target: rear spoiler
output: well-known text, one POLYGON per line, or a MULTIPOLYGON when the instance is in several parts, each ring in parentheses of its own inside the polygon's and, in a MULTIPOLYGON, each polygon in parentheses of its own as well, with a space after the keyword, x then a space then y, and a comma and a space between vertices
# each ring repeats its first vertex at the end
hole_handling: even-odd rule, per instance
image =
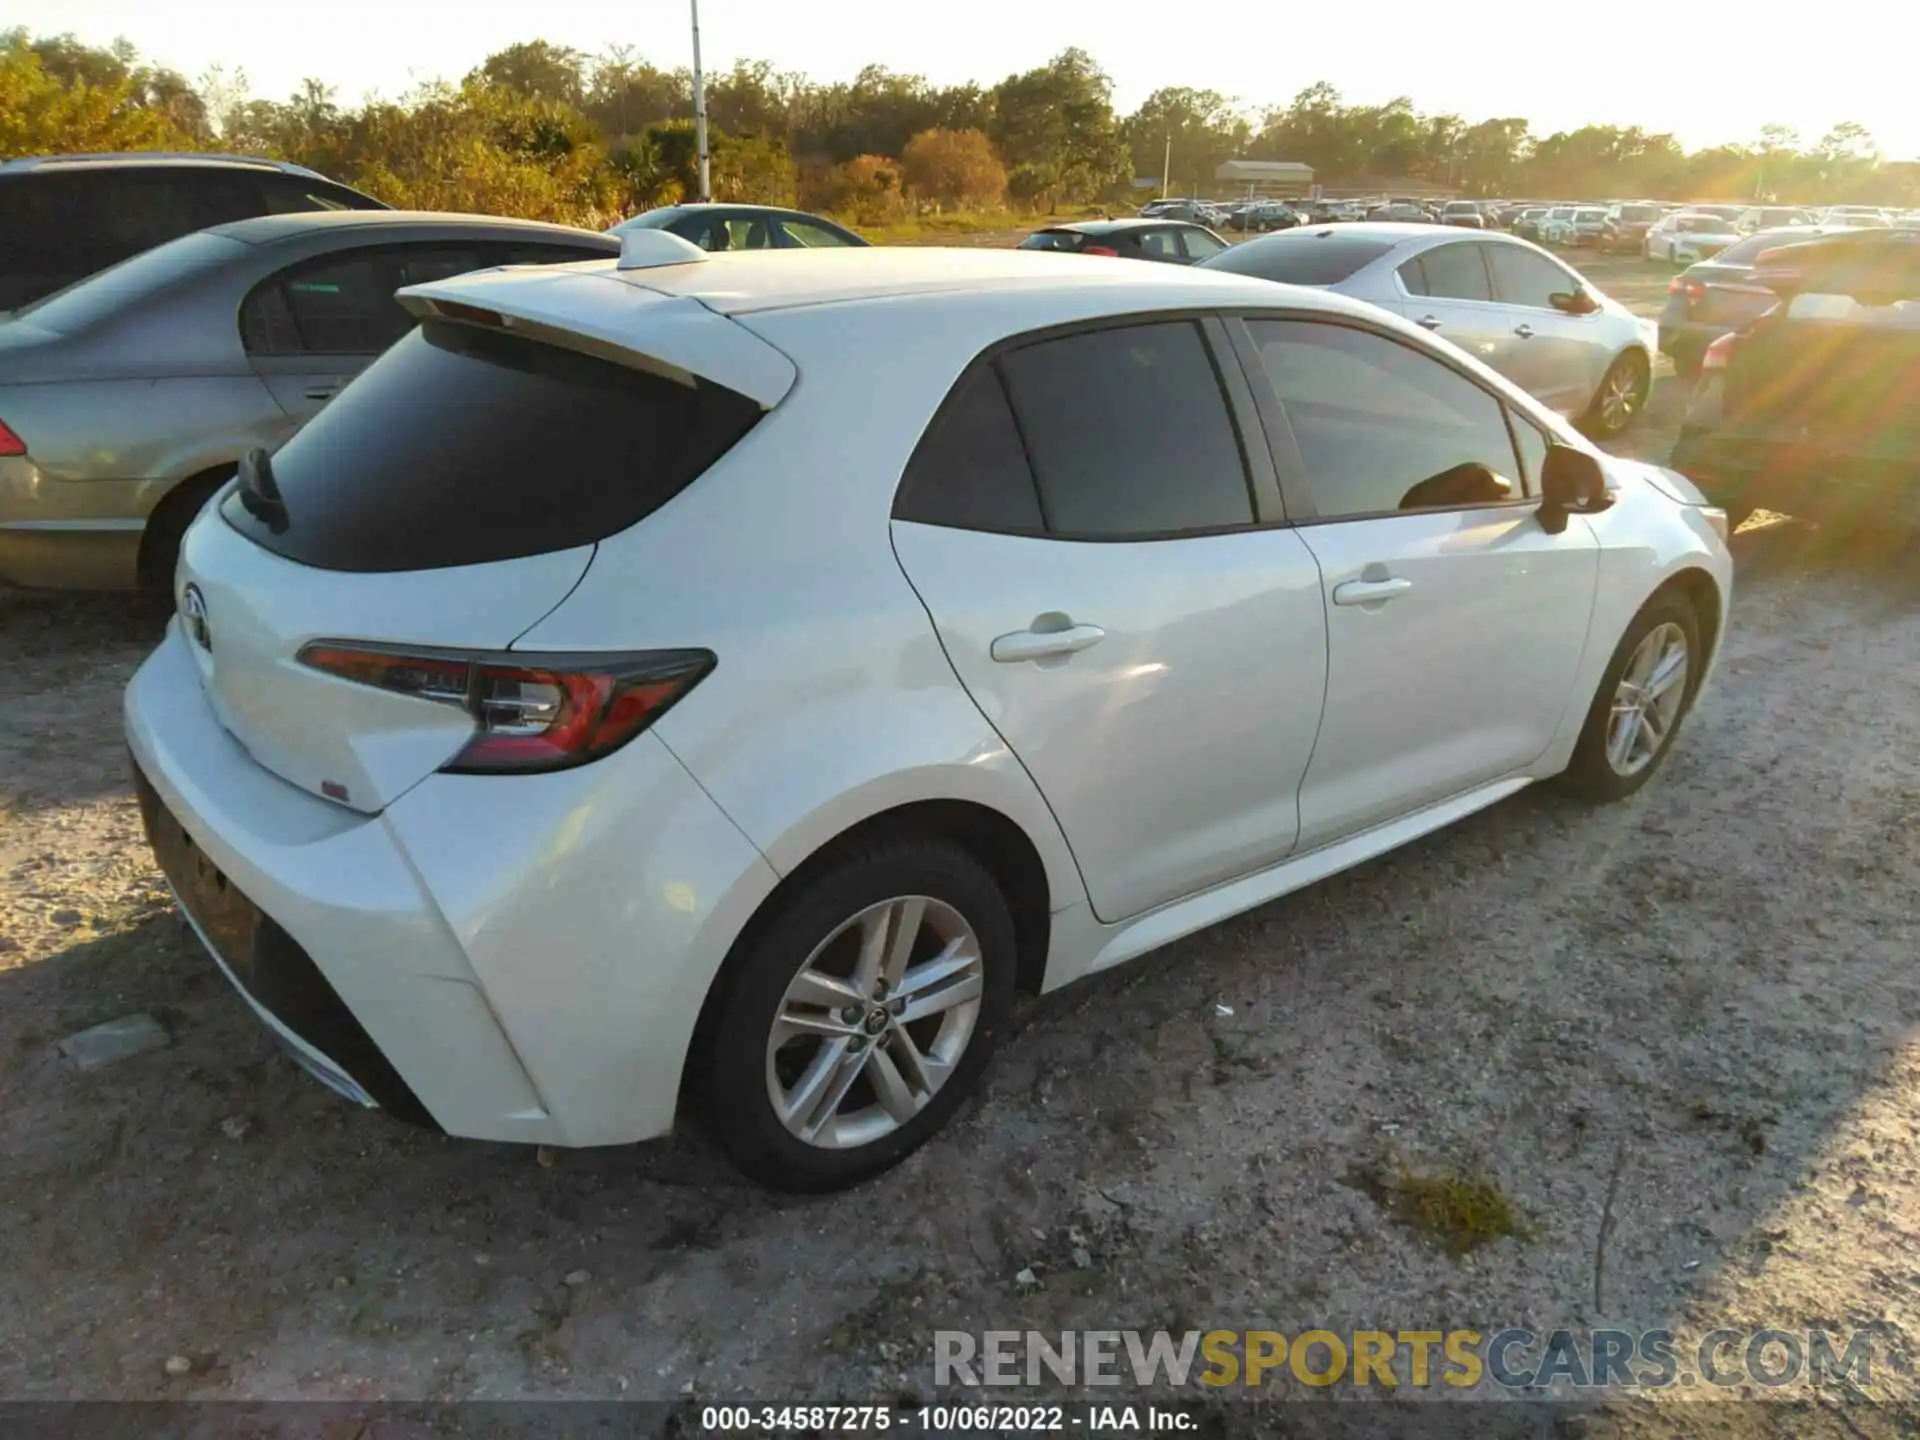
POLYGON ((581 352, 690 386, 700 379, 743 395, 770 411, 783 399, 798 378, 794 362, 764 339, 691 297, 667 295, 618 278, 611 260, 589 264, 510 267, 483 271, 404 288, 395 297, 413 316, 506 331, 535 341, 581 352))

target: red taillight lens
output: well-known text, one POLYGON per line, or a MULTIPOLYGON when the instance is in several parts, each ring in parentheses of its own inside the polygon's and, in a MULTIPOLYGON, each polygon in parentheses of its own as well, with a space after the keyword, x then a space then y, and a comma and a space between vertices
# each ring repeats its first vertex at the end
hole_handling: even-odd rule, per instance
POLYGON ((1682 295, 1684 305, 1690 309, 1704 299, 1706 287, 1702 282, 1682 276, 1671 280, 1668 288, 1670 294, 1682 295))
POLYGON ((1087 255, 1092 255, 1112 257, 1119 257, 1119 252, 1116 248, 1100 245, 1089 244, 1084 246, 1080 253, 1087 255))
POLYGON ((27 450, 24 440, 3 421, 0 421, 0 457, 26 455, 27 450))
POLYGON ((305 646, 297 658, 308 667, 357 683, 466 710, 476 725, 474 736, 442 769, 452 773, 530 773, 564 769, 594 761, 620 748, 651 725, 715 666, 715 656, 704 650, 653 651, 630 655, 478 656, 447 652, 403 652, 322 640, 305 646))
POLYGON ((1739 338, 1738 333, 1729 333, 1719 337, 1710 344, 1703 354, 1701 366, 1703 372, 1726 370, 1739 338))

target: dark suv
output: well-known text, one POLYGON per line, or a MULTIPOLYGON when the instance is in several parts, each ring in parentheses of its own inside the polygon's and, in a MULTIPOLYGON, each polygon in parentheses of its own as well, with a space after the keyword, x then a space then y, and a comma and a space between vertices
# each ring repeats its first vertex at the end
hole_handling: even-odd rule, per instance
POLYGON ((1864 513, 1895 523, 1920 523, 1920 231, 1866 230, 1838 233, 1765 251, 1756 261, 1753 278, 1781 302, 1741 330, 1724 335, 1707 347, 1697 389, 1670 462, 1736 519, 1758 507, 1806 516, 1864 513))
POLYGON ((239 156, 137 153, 42 156, 0 161, 0 311, 17 308, 142 251, 199 229, 261 215, 304 211, 389 208, 384 203, 294 164, 239 156))

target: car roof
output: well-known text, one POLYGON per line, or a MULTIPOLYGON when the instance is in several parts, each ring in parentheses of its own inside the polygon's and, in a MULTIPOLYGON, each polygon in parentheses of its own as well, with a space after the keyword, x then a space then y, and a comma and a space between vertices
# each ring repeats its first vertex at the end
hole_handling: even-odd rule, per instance
POLYGON ((328 178, 306 167, 285 161, 250 155, 189 152, 92 152, 30 156, 0 161, 0 174, 103 168, 124 168, 205 167, 262 169, 317 179, 328 178))
POLYGON ((606 243, 610 255, 619 241, 596 232, 546 222, 450 212, 381 210, 353 211, 313 211, 255 217, 211 227, 212 232, 249 245, 268 245, 319 232, 361 229, 372 231, 398 228, 443 229, 452 234, 490 231, 527 236, 546 235, 572 242, 588 238, 606 243))
POLYGON ((460 298, 545 312, 564 325, 566 312, 602 308, 593 298, 600 283, 620 283, 668 297, 692 299, 721 316, 745 316, 773 311, 872 302, 909 305, 917 299, 973 295, 1029 299, 1033 326, 1051 323, 1051 311, 1084 310, 1092 300, 1113 315, 1202 306, 1298 304, 1360 315, 1375 313, 1363 303, 1320 291, 1275 286, 1274 282, 1195 267, 1143 265, 1135 261, 1012 249, 921 247, 874 247, 865 249, 761 250, 717 252, 697 261, 620 270, 610 261, 586 261, 537 269, 482 272, 435 283, 435 290, 473 292, 460 298))
POLYGON ((1092 221, 1064 222, 1043 227, 1038 233, 1055 233, 1068 232, 1093 236, 1114 234, 1143 229, 1169 229, 1204 230, 1205 227, 1191 222, 1150 217, 1134 217, 1092 221))
POLYGON ((716 211, 776 215, 799 215, 809 213, 788 207, 728 202, 696 202, 680 202, 674 205, 655 207, 629 218, 635 220, 657 215, 670 216, 716 211))

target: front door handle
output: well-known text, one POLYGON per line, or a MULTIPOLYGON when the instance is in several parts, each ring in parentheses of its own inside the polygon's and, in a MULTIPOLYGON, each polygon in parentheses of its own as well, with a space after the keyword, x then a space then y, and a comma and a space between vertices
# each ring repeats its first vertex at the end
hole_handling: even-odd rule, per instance
POLYGON ((1054 630, 1026 630, 1003 635, 993 640, 990 649, 991 659, 1001 663, 1017 663, 1071 655, 1087 649, 1105 639, 1106 631, 1097 625, 1080 624, 1054 630))
POLYGON ((1531 338, 1535 332, 1531 326, 1524 323, 1514 328, 1513 333, 1517 336, 1523 339, 1531 338))
POLYGON ((1441 319, 1433 315, 1427 315, 1419 319, 1416 323, 1432 331, 1438 331, 1442 325, 1441 319))
POLYGON ((318 401, 327 401, 336 396, 343 387, 339 385, 318 385, 306 389, 303 393, 306 399, 318 401))
POLYGON ((1332 597, 1334 604, 1342 606, 1368 605, 1389 601, 1411 590, 1412 582, 1403 576, 1376 580, 1355 580, 1344 582, 1333 588, 1332 597))

